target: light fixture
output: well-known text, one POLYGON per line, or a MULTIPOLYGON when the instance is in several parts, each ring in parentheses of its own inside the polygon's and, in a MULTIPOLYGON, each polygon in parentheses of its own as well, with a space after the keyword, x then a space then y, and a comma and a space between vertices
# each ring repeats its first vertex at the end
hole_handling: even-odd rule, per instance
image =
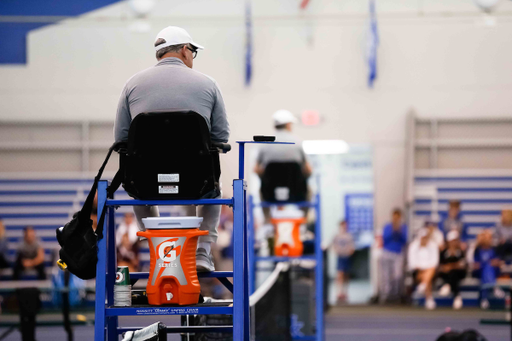
POLYGON ((349 149, 349 145, 345 141, 341 140, 307 140, 302 143, 304 150, 306 154, 320 155, 325 154, 342 154, 347 153, 349 149))
POLYGON ((137 17, 144 17, 148 15, 153 9, 155 7, 156 1, 157 0, 128 0, 128 3, 130 7, 134 12, 137 17))
POLYGON ((475 4, 484 11, 487 12, 491 12, 494 7, 501 1, 499 0, 474 0, 475 4))

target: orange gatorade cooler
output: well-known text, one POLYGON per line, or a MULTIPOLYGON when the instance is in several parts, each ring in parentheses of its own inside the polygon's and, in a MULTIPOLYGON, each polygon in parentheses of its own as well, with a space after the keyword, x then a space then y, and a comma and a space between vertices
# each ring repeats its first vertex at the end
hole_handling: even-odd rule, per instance
POLYGON ((196 251, 198 236, 207 235, 208 231, 198 230, 203 218, 191 217, 155 217, 142 219, 146 232, 136 232, 138 236, 147 238, 150 251, 150 266, 149 277, 146 289, 149 305, 162 305, 169 304, 186 305, 197 304, 199 300, 200 288, 196 270, 196 251))
POLYGON ((303 211, 293 210, 281 210, 273 212, 272 222, 275 228, 275 241, 274 251, 276 256, 284 256, 297 257, 303 255, 303 245, 300 236, 300 226, 306 222, 306 220, 303 216, 303 211))

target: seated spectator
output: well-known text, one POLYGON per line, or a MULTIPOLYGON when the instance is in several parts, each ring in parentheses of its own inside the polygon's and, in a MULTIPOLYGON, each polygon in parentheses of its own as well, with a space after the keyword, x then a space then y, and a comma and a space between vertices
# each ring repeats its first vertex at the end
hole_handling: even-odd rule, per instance
MULTIPOLYGON (((496 252, 492 245, 493 241, 492 233, 488 228, 478 235, 477 240, 477 246, 474 253, 474 275, 479 278, 483 287, 481 291, 481 299, 480 303, 483 310, 489 307, 488 295, 489 297, 489 287, 494 285, 499 274, 500 261, 496 252)), ((505 297, 503 291, 496 286, 494 289, 494 296, 501 298, 505 297)))
POLYGON ((432 241, 437 244, 440 250, 444 249, 445 245, 444 238, 444 236, 440 229, 439 231, 438 224, 432 220, 427 219, 424 226, 428 231, 429 236, 432 241))
POLYGON ((432 288, 433 280, 439 261, 439 248, 437 244, 430 239, 429 232, 426 228, 419 231, 418 237, 410 244, 408 252, 408 261, 409 269, 413 271, 413 277, 416 283, 418 283, 416 290, 419 293, 425 293, 425 307, 430 310, 435 309, 436 304, 432 296, 432 288))
POLYGON ((498 244, 497 251, 500 258, 508 264, 512 264, 512 210, 508 209, 502 211, 501 215, 501 219, 500 223, 496 227, 496 235, 498 244))
POLYGON ((347 231, 347 223, 344 219, 339 226, 339 233, 335 237, 333 241, 334 249, 338 256, 337 266, 338 274, 337 279, 339 288, 338 301, 342 302, 346 300, 347 296, 346 283, 348 283, 348 278, 350 267, 350 257, 355 251, 354 243, 352 235, 347 231))
POLYGON ((13 279, 16 280, 20 279, 22 272, 28 269, 36 269, 38 279, 42 280, 46 279, 46 275, 44 265, 44 251, 38 242, 35 230, 30 225, 24 229, 24 239, 18 248, 17 257, 13 271, 13 279))
POLYGON ((0 272, 1 274, 1 270, 9 267, 7 260, 8 245, 8 241, 6 235, 6 230, 2 220, 0 220, 0 272))
POLYGON ((130 272, 137 272, 139 267, 139 256, 138 258, 139 252, 138 243, 133 243, 130 241, 129 234, 125 233, 121 238, 121 242, 117 249, 117 260, 118 266, 128 266, 130 272))
POLYGON ((465 257, 465 251, 461 249, 460 244, 459 235, 457 231, 453 230, 448 233, 447 238, 447 248, 441 252, 440 259, 439 276, 445 283, 441 288, 439 294, 442 296, 448 296, 450 292, 454 295, 453 308, 458 309, 462 308, 463 302, 459 293, 460 281, 466 277, 467 267, 467 263, 465 257))
POLYGON ((139 238, 136 233, 139 231, 137 223, 134 218, 134 214, 132 212, 124 213, 124 219, 119 225, 116 231, 116 246, 121 245, 123 235, 128 234, 128 236, 130 243, 134 244, 138 242, 139 238))
POLYGON ((402 294, 403 280, 403 250, 407 242, 407 226, 402 223, 402 211, 399 209, 394 209, 392 213, 392 221, 384 226, 382 236, 383 244, 382 251, 379 262, 379 301, 383 303, 389 300, 399 300, 402 294))
POLYGON ((450 201, 449 203, 448 216, 440 222, 440 229, 443 233, 446 238, 448 233, 452 230, 456 230, 459 234, 459 238, 461 241, 461 246, 464 251, 467 247, 466 240, 466 234, 465 227, 461 219, 461 208, 460 201, 450 201))

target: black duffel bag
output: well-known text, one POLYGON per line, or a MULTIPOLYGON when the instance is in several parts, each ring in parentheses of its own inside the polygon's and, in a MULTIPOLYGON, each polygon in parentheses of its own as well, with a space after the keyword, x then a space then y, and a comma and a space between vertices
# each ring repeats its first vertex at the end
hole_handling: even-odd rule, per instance
MULTIPOLYGON (((96 231, 93 230, 93 222, 90 218, 92 212, 94 199, 96 194, 98 182, 113 151, 119 149, 122 143, 114 143, 109 149, 108 153, 96 177, 82 209, 73 215, 73 219, 64 226, 56 230, 57 239, 61 247, 59 254, 60 258, 57 263, 61 269, 66 269, 78 277, 85 280, 96 278, 97 252, 98 252, 97 243, 103 236, 103 223, 106 209, 104 207, 99 218, 96 231)), ((107 190, 110 197, 119 186, 119 182, 114 181, 107 190)))

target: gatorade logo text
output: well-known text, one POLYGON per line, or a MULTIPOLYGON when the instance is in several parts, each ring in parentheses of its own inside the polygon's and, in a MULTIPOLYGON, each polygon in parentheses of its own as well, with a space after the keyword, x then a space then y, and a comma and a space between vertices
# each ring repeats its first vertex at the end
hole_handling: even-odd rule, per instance
POLYGON ((181 245, 177 246, 175 245, 179 238, 173 238, 160 243, 157 247, 157 255, 164 263, 159 266, 164 267, 173 267, 175 266, 168 263, 174 262, 181 252, 181 245))

